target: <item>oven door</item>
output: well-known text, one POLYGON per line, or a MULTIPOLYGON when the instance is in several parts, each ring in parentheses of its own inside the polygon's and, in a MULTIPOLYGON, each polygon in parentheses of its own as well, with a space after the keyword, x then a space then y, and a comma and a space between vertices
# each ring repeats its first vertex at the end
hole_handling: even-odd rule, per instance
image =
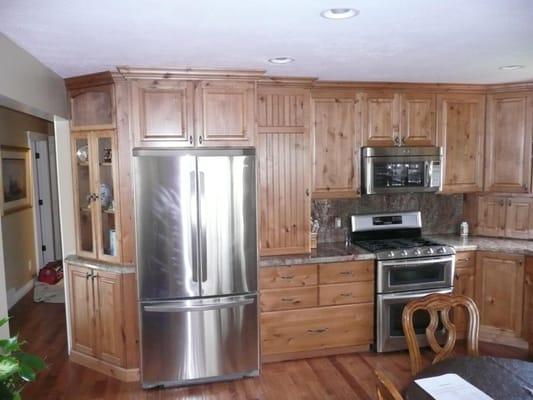
POLYGON ((407 291, 415 291, 434 288, 452 287, 455 264, 455 255, 449 256, 395 260, 377 261, 377 293, 387 293, 407 291))
MULTIPOLYGON (((452 292, 452 288, 446 288, 446 289, 399 293, 379 294, 376 297, 376 341, 374 347, 376 352, 386 352, 407 349, 407 343, 403 332, 402 321, 402 315, 405 305, 411 301, 434 293, 439 293, 448 294, 452 292)), ((428 345, 425 333, 425 330, 429 324, 430 316, 426 311, 420 310, 414 314, 413 322, 419 346, 424 347, 428 345)), ((442 333, 438 339, 444 339, 444 331, 442 333)))
POLYGON ((416 156, 405 156, 401 157, 368 157, 364 159, 363 166, 363 174, 365 193, 371 194, 406 192, 434 192, 440 190, 441 184, 441 166, 440 157, 416 156))

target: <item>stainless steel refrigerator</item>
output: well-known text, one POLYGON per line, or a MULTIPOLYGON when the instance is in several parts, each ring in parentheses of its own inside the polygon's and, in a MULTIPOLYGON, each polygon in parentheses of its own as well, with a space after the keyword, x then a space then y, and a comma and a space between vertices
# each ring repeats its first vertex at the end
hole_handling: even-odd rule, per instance
POLYGON ((137 260, 141 331, 141 373, 143 387, 183 385, 257 375, 259 370, 257 271, 256 188, 255 153, 253 149, 217 149, 209 150, 133 149, 134 163, 137 260))

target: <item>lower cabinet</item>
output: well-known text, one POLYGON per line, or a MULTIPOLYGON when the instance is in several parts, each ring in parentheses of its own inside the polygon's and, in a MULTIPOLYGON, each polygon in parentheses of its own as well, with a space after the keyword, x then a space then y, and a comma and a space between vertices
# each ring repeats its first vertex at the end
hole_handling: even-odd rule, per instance
POLYGON ((125 381, 133 381, 138 380, 138 333, 134 274, 124 274, 104 271, 91 268, 72 265, 68 265, 71 334, 72 340, 71 359, 81 364, 125 381))
POLYGON ((523 330, 523 338, 527 341, 529 345, 529 349, 530 357, 533 357, 533 257, 527 257, 526 260, 525 274, 524 285, 524 291, 523 330))
MULTIPOLYGON (((463 295, 474 299, 475 293, 475 268, 476 256, 475 252, 457 252, 456 259, 453 294, 458 295, 463 295)), ((466 338, 468 327, 468 316, 467 311, 461 307, 453 310, 452 320, 456 327, 457 333, 457 337, 461 339, 466 338)))
POLYGON ((361 261, 276 267, 265 267, 260 270, 261 300, 261 332, 262 356, 264 362, 292 359, 362 350, 367 350, 373 341, 374 321, 374 260, 361 261))
POLYGON ((514 339, 522 336, 524 269, 525 256, 502 253, 486 252, 482 251, 476 254, 476 302, 480 312, 481 338, 492 341, 506 340, 511 344, 514 339))

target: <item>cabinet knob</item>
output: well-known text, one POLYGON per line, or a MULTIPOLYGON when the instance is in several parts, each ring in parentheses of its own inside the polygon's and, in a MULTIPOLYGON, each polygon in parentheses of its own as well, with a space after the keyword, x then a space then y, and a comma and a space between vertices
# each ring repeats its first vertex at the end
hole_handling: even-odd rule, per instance
POLYGON ((401 144, 404 145, 405 145, 406 141, 405 137, 402 137, 401 140, 401 144))
POLYGON ((87 272, 85 277, 87 281, 91 276, 91 273, 88 272, 88 274, 87 272))
POLYGON ((202 144, 203 142, 203 137, 201 136, 199 136, 199 144, 202 144))
POLYGON ((401 143, 400 144, 400 140, 399 136, 396 136, 394 139, 394 143, 399 146, 401 143))
POLYGON ((189 137, 189 142, 192 146, 193 142, 193 137, 191 134, 189 137))

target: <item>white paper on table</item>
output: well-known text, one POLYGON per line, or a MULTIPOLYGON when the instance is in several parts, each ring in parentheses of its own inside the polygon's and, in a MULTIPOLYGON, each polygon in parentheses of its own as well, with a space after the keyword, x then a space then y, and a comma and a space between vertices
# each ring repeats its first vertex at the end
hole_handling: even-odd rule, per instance
POLYGON ((492 398, 456 374, 450 373, 442 375, 428 378, 424 378, 415 380, 416 383, 436 400, 493 400, 492 398))

